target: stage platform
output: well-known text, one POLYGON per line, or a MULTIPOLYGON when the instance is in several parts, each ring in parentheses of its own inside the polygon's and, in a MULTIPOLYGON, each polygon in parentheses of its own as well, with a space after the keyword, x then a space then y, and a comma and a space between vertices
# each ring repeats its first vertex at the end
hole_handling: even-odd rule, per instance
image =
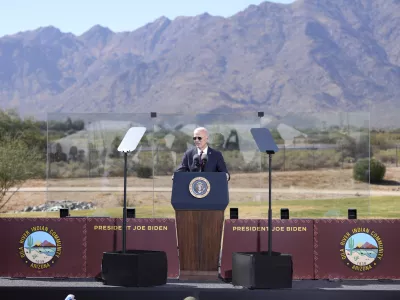
POLYGON ((276 300, 297 299, 309 300, 313 299, 340 300, 355 299, 372 300, 400 299, 400 281, 389 281, 367 280, 362 281, 344 280, 333 281, 323 280, 305 280, 293 281, 293 288, 280 290, 250 290, 219 281, 202 282, 196 281, 189 281, 169 280, 167 285, 150 288, 128 288, 108 286, 91 279, 48 279, 42 278, 20 279, 0 278, 0 299, 4 300, 11 299, 19 299, 64 300, 68 294, 74 294, 77 300, 134 299, 144 300, 149 299, 183 300, 187 297, 192 296, 199 300, 244 299, 272 299, 276 300))

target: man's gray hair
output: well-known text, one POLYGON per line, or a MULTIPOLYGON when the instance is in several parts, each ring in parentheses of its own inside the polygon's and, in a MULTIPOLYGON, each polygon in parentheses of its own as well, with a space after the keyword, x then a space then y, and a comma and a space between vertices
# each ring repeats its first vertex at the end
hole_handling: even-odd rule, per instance
POLYGON ((207 137, 209 136, 208 131, 205 127, 199 127, 195 129, 194 132, 199 131, 204 131, 207 137))

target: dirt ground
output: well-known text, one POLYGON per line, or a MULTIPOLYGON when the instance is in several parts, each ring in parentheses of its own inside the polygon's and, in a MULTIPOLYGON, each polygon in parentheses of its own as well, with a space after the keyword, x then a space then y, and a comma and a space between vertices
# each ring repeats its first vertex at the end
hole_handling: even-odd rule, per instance
MULTIPOLYGON (((370 191, 399 191, 400 197, 400 167, 387 168, 384 184, 376 185, 355 182, 352 178, 352 169, 335 170, 293 171, 272 172, 272 194, 274 200, 317 199, 323 198, 328 199, 344 197, 342 191, 349 191, 346 197, 359 196, 370 191), (342 194, 336 194, 335 191, 342 192, 342 194), (334 192, 326 193, 327 189, 334 192), (274 193, 274 189, 280 190, 274 193)), ((76 179, 28 180, 21 188, 70 187, 82 187, 83 191, 71 192, 20 191, 13 194, 9 192, 6 197, 12 196, 2 211, 11 211, 20 210, 27 206, 37 206, 48 201, 61 200, 92 202, 98 207, 113 207, 122 206, 123 192, 114 192, 100 191, 105 187, 123 187, 123 178, 80 178, 76 179), (99 191, 85 191, 83 187, 99 188, 99 191)), ((127 180, 128 187, 147 187, 149 191, 141 192, 127 192, 128 205, 143 206, 169 204, 171 197, 171 191, 154 192, 152 187, 161 188, 172 188, 171 176, 164 176, 153 179, 142 179, 130 176, 127 180)), ((262 201, 267 199, 269 194, 252 189, 268 189, 268 174, 235 173, 231 175, 230 183, 230 202, 243 202, 262 201), (241 188, 245 191, 234 191, 241 188)))

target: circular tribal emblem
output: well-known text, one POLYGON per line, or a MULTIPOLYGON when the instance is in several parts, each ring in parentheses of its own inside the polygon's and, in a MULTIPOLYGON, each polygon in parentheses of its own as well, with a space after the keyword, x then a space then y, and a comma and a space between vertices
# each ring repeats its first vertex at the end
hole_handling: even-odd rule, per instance
POLYGON ((382 239, 374 230, 367 228, 355 228, 351 232, 347 232, 343 237, 340 244, 341 248, 340 250, 342 259, 348 267, 357 272, 366 272, 376 267, 383 257, 383 251, 384 249, 382 239))
POLYGON ((60 257, 62 252, 62 245, 61 240, 56 231, 45 226, 34 226, 25 231, 22 235, 19 242, 19 254, 24 263, 31 268, 41 270, 52 267, 60 257))

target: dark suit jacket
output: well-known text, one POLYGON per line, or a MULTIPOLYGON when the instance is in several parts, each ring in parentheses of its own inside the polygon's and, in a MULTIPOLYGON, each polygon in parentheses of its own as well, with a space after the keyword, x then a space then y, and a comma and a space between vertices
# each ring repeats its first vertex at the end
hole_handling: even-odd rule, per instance
MULTIPOLYGON (((224 172, 228 174, 230 180, 230 175, 227 169, 223 156, 221 152, 213 149, 208 146, 208 160, 204 168, 204 172, 224 172)), ((197 148, 198 147, 194 147, 194 148, 187 150, 184 155, 182 161, 180 165, 176 170, 176 172, 192 172, 194 168, 193 163, 193 156, 198 153, 197 148)))

